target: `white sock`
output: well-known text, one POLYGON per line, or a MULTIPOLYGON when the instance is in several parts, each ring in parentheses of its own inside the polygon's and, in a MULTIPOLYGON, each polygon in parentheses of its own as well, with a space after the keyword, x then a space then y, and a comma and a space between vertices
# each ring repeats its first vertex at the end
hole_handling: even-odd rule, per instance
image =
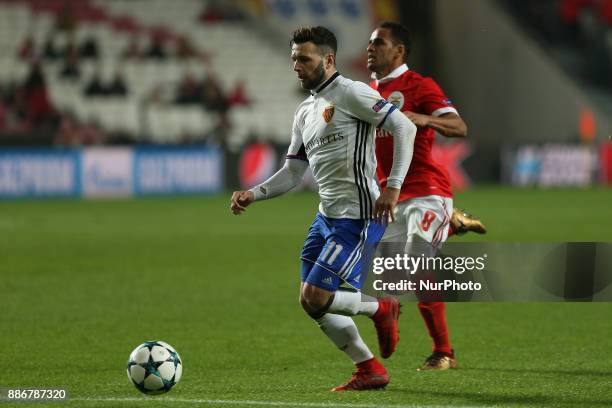
POLYGON ((337 314, 348 316, 360 315, 373 316, 378 309, 378 301, 376 298, 357 292, 339 290, 335 292, 334 299, 327 312, 337 314))
POLYGON ((327 313, 320 318, 316 320, 321 329, 340 350, 344 351, 355 364, 371 359, 373 355, 362 339, 354 322, 351 317, 327 313))

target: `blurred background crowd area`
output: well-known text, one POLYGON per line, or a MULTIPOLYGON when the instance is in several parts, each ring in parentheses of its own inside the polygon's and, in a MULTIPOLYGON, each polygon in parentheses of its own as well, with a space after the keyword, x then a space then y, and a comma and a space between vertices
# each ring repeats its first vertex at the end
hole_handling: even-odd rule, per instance
POLYGON ((612 0, 543 0, 531 1, 507 0, 507 6, 525 29, 543 43, 549 52, 561 66, 569 72, 580 76, 594 86, 612 87, 612 0))
MULTIPOLYGON (((269 27, 259 27, 258 12, 290 17, 304 8, 314 16, 335 12, 323 1, 227 1, 179 0, 171 4, 162 0, 0 0, 0 40, 3 51, 0 60, 0 133, 15 136, 10 138, 11 143, 95 144, 144 142, 161 143, 190 143, 201 140, 224 145, 230 138, 237 147, 251 136, 286 139, 294 107, 301 97, 287 59, 288 48, 271 39, 269 27)), ((558 64, 592 88, 604 88, 607 93, 612 85, 612 0, 479 0, 503 5, 526 31, 540 41, 558 64)), ((355 22, 366 22, 366 36, 377 16, 396 18, 405 15, 417 37, 425 40, 418 47, 433 47, 436 33, 432 31, 436 7, 444 8, 447 2, 439 1, 428 7, 422 1, 396 2, 382 0, 366 18, 355 16, 355 22)), ((412 58, 411 64, 434 71, 430 49, 412 58)), ((338 2, 348 16, 364 2, 338 2)), ((356 54, 348 69, 360 71, 356 54)), ((274 34, 281 33, 285 42, 290 35, 279 26, 274 34)), ((341 56, 345 45, 340 43, 341 56)))
MULTIPOLYGON (((435 79, 458 108, 470 128, 468 141, 449 141, 439 137, 434 154, 447 166, 457 187, 465 187, 472 181, 499 182, 504 180, 529 185, 562 175, 572 182, 612 179, 612 59, 612 0, 480 0, 467 2, 452 0, 175 0, 0 0, 0 153, 10 147, 182 146, 213 147, 237 157, 253 142, 267 144, 281 157, 289 141, 294 110, 307 94, 300 89, 291 65, 289 41, 292 30, 303 25, 325 25, 335 32, 339 40, 338 65, 341 74, 368 82, 365 51, 371 31, 382 20, 400 21, 410 27, 412 39, 409 67, 435 79)), ((259 151, 252 157, 269 157, 259 151)), ((259 175, 265 177, 275 164, 259 175)), ((227 171, 236 164, 230 159, 227 171)))
POLYGON ((298 96, 286 55, 287 48, 278 51, 254 37, 244 25, 245 12, 222 1, 180 0, 176 2, 132 0, 1 0, 0 5, 0 41, 3 52, 0 58, 0 143, 7 145, 91 145, 137 143, 182 143, 205 142, 224 145, 233 131, 239 143, 251 134, 276 133, 277 124, 287 127, 293 108, 282 108, 293 105, 298 96), (251 108, 258 103, 276 111, 281 106, 277 123, 269 124, 251 108), (271 104, 267 100, 272 91, 276 94, 271 104))

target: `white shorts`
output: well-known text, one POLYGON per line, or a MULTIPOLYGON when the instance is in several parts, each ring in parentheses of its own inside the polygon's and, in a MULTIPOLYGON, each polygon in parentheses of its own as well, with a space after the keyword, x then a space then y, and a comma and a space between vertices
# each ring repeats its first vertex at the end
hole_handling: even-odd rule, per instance
POLYGON ((453 202, 452 198, 434 195, 417 197, 398 203, 395 209, 395 222, 388 225, 380 243, 405 243, 405 253, 411 254, 413 246, 419 246, 419 253, 423 247, 430 248, 433 253, 442 246, 448 237, 449 225, 453 210, 453 202), (430 245, 422 245, 426 242, 430 245))

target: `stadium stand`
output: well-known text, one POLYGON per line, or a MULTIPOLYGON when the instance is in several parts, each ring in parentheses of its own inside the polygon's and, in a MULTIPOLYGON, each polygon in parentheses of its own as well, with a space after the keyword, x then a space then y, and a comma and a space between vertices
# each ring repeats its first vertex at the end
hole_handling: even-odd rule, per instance
POLYGON ((505 5, 518 19, 527 30, 544 42, 551 53, 567 70, 581 75, 584 80, 596 86, 612 87, 612 26, 612 0, 542 0, 535 2, 526 2, 518 0, 504 0, 505 5))
MULTIPOLYGON (((288 140, 294 110, 301 99, 285 48, 280 50, 258 37, 257 33, 234 22, 242 15, 226 7, 215 8, 215 3, 196 0, 182 0, 178 7, 168 7, 168 2, 155 0, 0 0, 0 46, 5 51, 0 58, 0 90, 3 96, 0 106, 0 133, 26 132, 39 124, 30 122, 26 111, 30 103, 19 105, 23 86, 35 65, 39 64, 44 84, 41 93, 48 101, 49 115, 58 131, 65 116, 82 125, 97 126, 107 136, 95 141, 109 143, 114 141, 164 143, 210 142, 236 148, 252 137, 281 142, 288 140), (180 85, 189 76, 197 83, 194 103, 177 103, 180 85)), ((65 138, 55 137, 56 143, 63 143, 65 138)))

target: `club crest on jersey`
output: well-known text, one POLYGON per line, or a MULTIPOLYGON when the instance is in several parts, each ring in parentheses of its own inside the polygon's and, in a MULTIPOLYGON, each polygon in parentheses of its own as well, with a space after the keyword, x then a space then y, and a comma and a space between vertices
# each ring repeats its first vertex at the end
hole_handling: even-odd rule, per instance
POLYGON ((387 101, 384 99, 380 99, 372 106, 372 110, 377 113, 387 104, 387 101))
POLYGON ((389 102, 393 104, 396 108, 401 110, 404 104, 404 97, 403 93, 398 91, 394 91, 389 95, 388 100, 389 102))
POLYGON ((326 123, 328 123, 331 121, 335 111, 335 107, 333 105, 325 108, 323 112, 323 117, 326 123))

